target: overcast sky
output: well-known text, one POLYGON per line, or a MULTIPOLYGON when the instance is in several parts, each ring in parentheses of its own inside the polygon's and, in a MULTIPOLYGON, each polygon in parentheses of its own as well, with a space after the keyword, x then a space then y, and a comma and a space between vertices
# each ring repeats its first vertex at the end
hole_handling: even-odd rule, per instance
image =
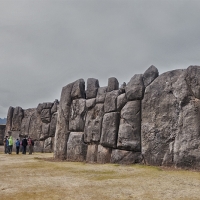
POLYGON ((88 78, 98 78, 101 86, 106 86, 108 78, 113 76, 118 79, 120 84, 127 83, 134 74, 142 74, 151 65, 155 65, 158 69, 160 74, 167 71, 180 68, 186 68, 190 65, 200 65, 200 1, 190 0, 157 0, 104 0, 10 0, 0 0, 0 118, 6 117, 9 106, 20 106, 25 109, 30 108, 37 107, 38 103, 47 102, 52 102, 56 99, 60 99, 60 95, 62 87, 82 77, 86 82, 88 78))

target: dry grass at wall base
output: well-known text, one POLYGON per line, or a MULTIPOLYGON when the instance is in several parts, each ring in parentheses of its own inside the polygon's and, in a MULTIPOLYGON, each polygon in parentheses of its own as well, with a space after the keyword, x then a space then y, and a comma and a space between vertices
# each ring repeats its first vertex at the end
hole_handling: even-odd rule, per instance
POLYGON ((118 200, 140 199, 143 200, 147 199, 160 200, 168 199, 179 200, 185 200, 200 199, 200 172, 187 171, 183 170, 166 170, 162 168, 138 165, 129 165, 129 166, 113 164, 92 164, 72 162, 52 162, 50 161, 53 156, 51 153, 35 153, 32 155, 25 155, 19 154, 5 155, 1 150, 0 157, 0 200, 14 200, 18 199, 23 200, 47 200, 51 199, 56 200, 61 200, 65 199, 70 200, 94 200, 100 200, 104 199, 109 200, 113 199, 118 200))

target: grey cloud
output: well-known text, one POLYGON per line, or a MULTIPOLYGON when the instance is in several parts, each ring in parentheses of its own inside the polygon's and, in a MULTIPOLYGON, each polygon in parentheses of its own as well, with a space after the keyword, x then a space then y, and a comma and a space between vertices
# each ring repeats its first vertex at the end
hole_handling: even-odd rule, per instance
POLYGON ((26 0, 2 0, 0 3, 0 62, 1 70, 0 89, 1 93, 0 98, 0 117, 5 117, 9 106, 36 107, 39 102, 52 101, 56 98, 59 99, 61 90, 63 86, 79 78, 83 78, 86 80, 90 77, 98 78, 101 86, 106 85, 109 77, 114 76, 118 79, 120 83, 129 81, 132 76, 137 73, 143 73, 152 63, 159 69, 160 73, 177 68, 185 68, 192 64, 199 64, 200 58, 198 53, 200 49, 199 39, 200 31, 199 22, 200 14, 198 9, 200 5, 199 1, 170 1, 140 0, 131 1, 122 0, 81 1, 42 0, 44 1, 26 0))

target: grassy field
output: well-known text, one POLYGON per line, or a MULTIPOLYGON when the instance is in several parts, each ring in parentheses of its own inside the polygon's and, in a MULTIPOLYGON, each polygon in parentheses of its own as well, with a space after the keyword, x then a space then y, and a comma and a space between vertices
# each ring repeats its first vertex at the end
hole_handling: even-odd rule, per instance
POLYGON ((126 166, 114 164, 106 164, 102 165, 98 164, 92 164, 72 162, 54 162, 50 161, 53 155, 54 154, 36 153, 32 155, 15 155, 17 154, 7 155, 0 153, 0 200, 27 200, 25 199, 34 200, 61 200, 65 199, 70 200, 93 200, 91 199, 100 200, 104 199, 109 200, 130 200, 128 199, 143 200, 149 199, 162 200, 166 199, 175 200, 187 200, 200 199, 200 172, 196 172, 180 170, 172 170, 139 165, 134 165, 126 166))

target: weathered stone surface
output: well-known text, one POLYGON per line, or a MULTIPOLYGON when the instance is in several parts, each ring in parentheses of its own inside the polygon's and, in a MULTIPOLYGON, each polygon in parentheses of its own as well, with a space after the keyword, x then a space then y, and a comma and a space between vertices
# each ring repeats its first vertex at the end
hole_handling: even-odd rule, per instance
POLYGON ((119 91, 117 90, 113 90, 115 91, 107 92, 104 104, 104 111, 105 113, 117 111, 117 99, 119 95, 119 91))
POLYGON ((42 132, 40 136, 40 140, 44 140, 48 138, 49 136, 49 134, 50 124, 42 123, 42 132))
POLYGON ((123 150, 116 149, 112 149, 111 160, 110 162, 112 163, 125 164, 129 164, 140 163, 142 161, 142 157, 140 152, 127 151, 123 150))
POLYGON ((134 100, 142 100, 143 98, 144 92, 145 86, 144 88, 143 78, 142 74, 135 74, 128 83, 126 87, 125 88, 126 96, 129 101, 134 100))
POLYGON ((123 83, 120 87, 119 90, 119 94, 121 94, 125 93, 125 91, 126 83, 124 81, 123 83))
POLYGON ((40 114, 41 119, 43 123, 49 123, 51 120, 51 110, 47 108, 48 109, 42 109, 41 113, 40 114))
POLYGON ((29 136, 30 136, 35 139, 39 139, 41 132, 41 124, 42 124, 39 113, 38 114, 37 109, 25 109, 24 112, 24 118, 22 120, 20 133, 20 137, 29 136))
POLYGON ((116 148, 117 144, 117 137, 119 125, 119 113, 115 112, 111 112, 113 113, 106 113, 103 118, 102 127, 102 133, 100 143, 102 146, 107 147, 116 148))
POLYGON ((76 81, 73 83, 73 86, 71 92, 71 98, 74 99, 85 98, 85 83, 83 79, 80 79, 76 81))
POLYGON ((21 125, 22 120, 24 115, 23 110, 21 107, 18 107, 14 108, 12 120, 12 129, 10 130, 15 131, 20 131, 21 125))
POLYGON ((22 120, 20 132, 20 137, 28 136, 29 132, 29 126, 32 114, 33 114, 36 109, 32 108, 28 108, 30 109, 25 109, 24 112, 24 118, 22 120))
POLYGON ((71 100, 71 93, 73 85, 73 83, 69 84, 62 89, 60 101, 59 106, 57 121, 55 138, 54 153, 54 157, 57 158, 64 159, 66 158, 67 148, 67 142, 69 134, 69 119, 71 100))
POLYGON ((117 111, 121 111, 121 110, 127 102, 126 94, 124 93, 120 95, 117 97, 117 111))
POLYGON ((7 136, 8 132, 9 131, 10 131, 12 127, 12 120, 13 116, 14 108, 10 106, 8 110, 7 117, 6 128, 5 133, 7 136))
POLYGON ((104 103, 106 95, 107 87, 99 87, 98 90, 96 99, 96 103, 104 103))
POLYGON ((54 103, 50 102, 46 102, 42 103, 39 103, 37 107, 37 112, 40 114, 41 113, 43 109, 51 109, 54 103))
POLYGON ((0 145, 3 145, 3 140, 5 136, 5 131, 6 125, 0 125, 0 145))
POLYGON ((179 115, 178 122, 178 132, 175 138, 175 141, 171 141, 169 150, 166 153, 164 159, 165 162, 164 165, 168 165, 171 161, 177 167, 193 169, 200 169, 200 134, 199 136, 200 130, 200 123, 199 125, 200 117, 200 100, 195 98, 193 98, 188 104, 182 107, 181 108, 179 115))
MULTIPOLYGON (((182 94, 180 90, 179 93, 176 88, 178 84, 177 81, 180 82, 179 79, 185 72, 185 70, 175 70, 168 72, 164 73, 154 80, 154 82, 147 87, 145 93, 144 98, 142 102, 142 152, 144 157, 147 164, 156 165, 172 165, 174 158, 174 145, 175 139, 180 133, 182 126, 180 123, 180 115, 183 108, 180 103, 177 99, 181 99, 178 96, 182 94), (175 95, 173 94, 176 90, 175 95)), ((183 82, 185 89, 187 84, 183 82)), ((190 132, 194 132, 191 129, 190 132)))
POLYGON ((89 109, 95 106, 96 102, 96 98, 91 98, 93 99, 87 99, 86 101, 86 105, 87 109, 89 109))
POLYGON ((42 122, 39 114, 36 109, 33 109, 33 113, 25 112, 28 114, 30 114, 28 118, 27 119, 25 127, 27 131, 25 135, 28 136, 32 137, 34 139, 40 140, 38 139, 41 137, 42 133, 42 122))
POLYGON ((108 83, 107 92, 110 92, 114 90, 118 90, 119 88, 119 82, 118 81, 115 77, 111 77, 108 79, 108 83))
POLYGON ((44 144, 42 152, 45 153, 52 153, 53 152, 54 138, 50 137, 48 137, 48 138, 44 140, 44 144))
POLYGON ((141 151, 141 105, 141 101, 139 100, 135 100, 137 101, 130 101, 125 105, 121 111, 121 116, 119 129, 118 134, 118 138, 117 147, 120 149, 136 151, 141 151))
POLYGON ((54 113, 51 118, 50 127, 49 133, 49 137, 54 137, 55 135, 56 129, 57 119, 58 113, 54 113))
POLYGON ((51 109, 51 114, 55 114, 53 113, 57 112, 59 104, 59 101, 56 99, 54 102, 54 103, 51 109))
POLYGON ((34 141, 34 152, 39 152, 43 153, 44 151, 44 144, 45 140, 41 141, 34 141))
POLYGON ((200 99, 200 66, 189 66, 187 69, 187 75, 186 79, 187 83, 191 89, 192 93, 193 93, 194 97, 200 99))
POLYGON ((86 100, 84 99, 76 99, 74 100, 73 100, 70 110, 69 126, 69 130, 71 131, 78 132, 83 132, 84 130, 85 121, 86 107, 86 100))
POLYGON ((38 110, 36 111, 40 114, 43 108, 43 103, 39 103, 36 109, 38 110))
POLYGON ((84 134, 80 132, 71 132, 69 136, 69 137, 67 145, 67 160, 72 161, 77 161, 82 162, 86 160, 87 149, 87 145, 85 144, 83 140, 83 136, 84 134))
POLYGON ((102 123, 104 112, 103 104, 96 104, 96 106, 87 112, 86 120, 85 124, 84 135, 84 140, 86 143, 95 142, 99 142, 100 140, 101 133, 102 123))
POLYGON ((98 145, 97 159, 97 163, 101 163, 102 164, 106 163, 110 163, 111 154, 112 150, 111 148, 107 148, 100 145, 98 145))
POLYGON ((86 98, 87 99, 96 98, 97 93, 99 86, 99 81, 96 79, 92 78, 88 78, 87 83, 86 98))
POLYGON ((143 80, 145 88, 146 87, 154 81, 159 75, 158 69, 154 66, 153 65, 151 66, 147 69, 143 75, 143 80))
POLYGON ((97 158, 98 146, 97 144, 91 144, 89 145, 88 145, 86 158, 86 162, 93 163, 97 162, 97 158))

